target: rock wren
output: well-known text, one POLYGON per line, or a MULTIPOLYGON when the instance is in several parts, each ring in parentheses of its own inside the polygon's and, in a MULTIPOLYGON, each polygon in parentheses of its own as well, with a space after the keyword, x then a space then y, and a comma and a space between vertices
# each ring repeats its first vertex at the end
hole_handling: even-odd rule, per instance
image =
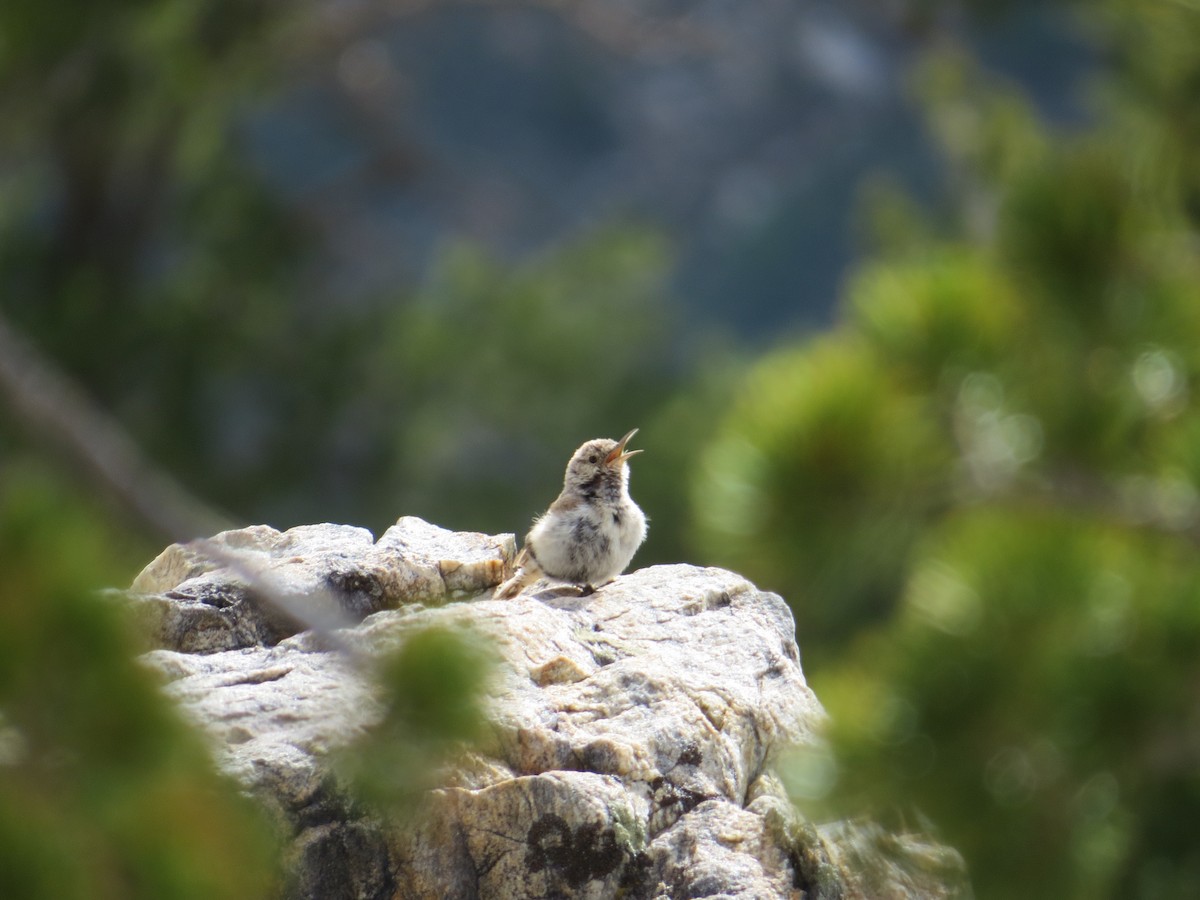
POLYGON ((629 458, 642 451, 624 449, 638 429, 633 429, 619 441, 596 439, 583 444, 573 455, 566 469, 562 491, 546 512, 535 520, 517 557, 515 574, 496 589, 495 598, 512 598, 541 575, 579 585, 583 594, 589 594, 599 585, 612 580, 625 569, 647 534, 646 517, 628 493, 629 458))

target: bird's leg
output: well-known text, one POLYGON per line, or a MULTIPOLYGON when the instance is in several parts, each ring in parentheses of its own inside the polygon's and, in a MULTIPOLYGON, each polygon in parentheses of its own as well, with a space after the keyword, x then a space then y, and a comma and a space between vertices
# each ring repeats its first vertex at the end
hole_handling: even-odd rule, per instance
POLYGON ((586 583, 579 586, 579 590, 580 596, 588 596, 594 593, 596 589, 591 583, 586 583))

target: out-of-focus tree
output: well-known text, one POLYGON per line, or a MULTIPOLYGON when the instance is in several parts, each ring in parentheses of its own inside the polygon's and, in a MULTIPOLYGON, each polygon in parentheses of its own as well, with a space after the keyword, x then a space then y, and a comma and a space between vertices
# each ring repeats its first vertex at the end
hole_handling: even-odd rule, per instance
POLYGON ((138 549, 105 524, 104 512, 82 506, 38 465, 0 466, 0 701, 0 896, 15 898, 146 898, 257 898, 269 896, 276 869, 271 831, 263 815, 213 772, 208 746, 176 713, 134 656, 141 646, 125 609, 96 593, 96 585, 117 576, 138 549))
MULTIPOLYGON (((248 248, 226 266, 187 271, 207 246, 254 219, 255 197, 235 191, 242 174, 224 150, 219 126, 229 84, 243 76, 238 46, 261 35, 267 5, 106 2, 68 10, 19 0, 0 8, 0 291, 2 306, 108 405, 129 414, 163 409, 173 390, 199 371, 202 351, 223 321, 220 308, 173 303, 162 273, 180 274, 176 286, 237 301, 239 285, 251 292, 278 257, 248 248), (182 333, 202 340, 168 349, 164 337, 182 333), (165 221, 160 209, 170 203, 181 212, 165 221)), ((36 457, 44 453, 6 412, 0 423, 0 840, 0 896, 28 898, 266 897, 272 889, 276 866, 271 829, 249 802, 214 772, 207 744, 175 713, 134 657, 143 647, 123 609, 96 593, 100 586, 122 584, 153 549, 124 534, 109 509, 97 510, 36 457)), ((186 436, 185 411, 142 433, 162 452, 166 436, 186 436)))
MULTIPOLYGON (((324 5, 117 0, 65 19, 23 0, 0 10, 0 72, 7 89, 0 101, 0 300, 8 317, 126 426, 141 446, 211 502, 241 517, 283 526, 316 519, 362 522, 378 529, 409 513, 465 528, 519 531, 551 495, 570 449, 587 438, 646 425, 689 368, 681 359, 667 295, 670 250, 660 237, 636 226, 599 228, 514 267, 467 248, 448 249, 422 286, 398 285, 366 297, 336 297, 309 259, 315 237, 249 163, 237 122, 255 99, 376 24, 417 12, 368 3, 330 18, 324 5)), ((655 515, 658 555, 679 555, 678 517, 655 515)), ((682 468, 662 465, 664 498, 680 495, 682 468)), ((17 448, 15 434, 0 425, 0 447, 17 448)))
POLYGON ((184 4, 173 0, 112 0, 63 16, 35 2, 17 0, 0 10, 0 73, 6 89, 0 101, 0 289, 6 314, 102 404, 117 413, 149 450, 207 490, 220 481, 219 466, 196 464, 217 454, 225 439, 215 424, 231 401, 224 393, 245 373, 249 357, 265 369, 283 369, 290 344, 278 338, 296 323, 288 308, 300 232, 283 218, 236 152, 230 122, 237 104, 282 60, 280 8, 267 2, 184 4))
POLYGON ((704 461, 696 486, 698 537, 714 557, 786 593, 793 604, 809 673, 832 713, 835 768, 818 759, 797 768, 797 782, 815 795, 834 787, 836 802, 909 811, 909 825, 929 817, 972 865, 978 896, 1184 898, 1200 885, 1200 731, 1196 687, 1200 682, 1200 415, 1200 251, 1200 11, 1192 3, 1115 1, 1088 7, 1089 25, 1112 65, 1092 124, 1068 132, 1048 129, 1014 91, 996 86, 961 57, 944 56, 925 67, 920 82, 953 171, 958 207, 949 224, 915 219, 908 203, 881 205, 883 245, 848 288, 841 325, 826 338, 777 351, 754 369, 704 461))

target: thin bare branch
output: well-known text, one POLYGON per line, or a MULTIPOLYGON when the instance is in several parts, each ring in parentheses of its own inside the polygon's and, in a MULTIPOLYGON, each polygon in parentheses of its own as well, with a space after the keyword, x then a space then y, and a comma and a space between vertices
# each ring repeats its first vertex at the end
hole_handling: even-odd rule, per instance
POLYGON ((256 557, 222 545, 207 537, 231 527, 228 521, 192 495, 151 462, 117 422, 93 404, 84 392, 15 330, 0 311, 0 395, 35 440, 55 447, 90 488, 111 497, 142 529, 164 542, 187 542, 253 588, 257 596, 303 628, 315 631, 328 646, 350 652, 335 631, 353 623, 331 596, 297 596, 275 580, 256 557))

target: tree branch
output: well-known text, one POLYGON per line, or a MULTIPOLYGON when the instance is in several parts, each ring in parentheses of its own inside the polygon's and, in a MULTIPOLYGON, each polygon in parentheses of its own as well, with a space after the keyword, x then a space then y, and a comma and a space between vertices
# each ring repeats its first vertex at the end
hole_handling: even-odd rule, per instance
POLYGON ((267 603, 305 629, 315 631, 327 645, 352 655, 349 646, 334 633, 352 623, 331 597, 296 596, 279 583, 250 555, 225 547, 206 537, 230 528, 230 522, 189 493, 147 458, 115 420, 94 406, 83 392, 63 373, 26 341, 0 313, 0 396, 35 438, 57 448, 90 487, 113 498, 134 522, 156 538, 166 542, 190 542, 195 549, 224 566, 249 585, 267 603))

